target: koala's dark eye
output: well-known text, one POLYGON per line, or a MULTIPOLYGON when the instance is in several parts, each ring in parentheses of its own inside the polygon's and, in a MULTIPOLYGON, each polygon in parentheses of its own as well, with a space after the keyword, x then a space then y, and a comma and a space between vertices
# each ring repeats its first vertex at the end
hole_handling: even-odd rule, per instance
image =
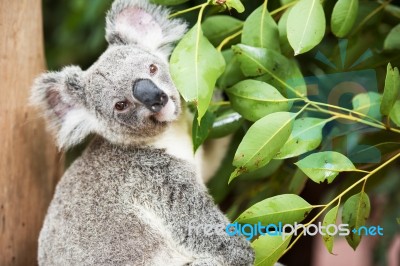
POLYGON ((158 70, 158 67, 156 65, 152 64, 151 64, 149 68, 150 74, 154 75, 158 70))
POLYGON ((119 111, 123 111, 124 110, 128 107, 128 103, 125 101, 121 101, 116 103, 115 104, 115 109, 119 111))

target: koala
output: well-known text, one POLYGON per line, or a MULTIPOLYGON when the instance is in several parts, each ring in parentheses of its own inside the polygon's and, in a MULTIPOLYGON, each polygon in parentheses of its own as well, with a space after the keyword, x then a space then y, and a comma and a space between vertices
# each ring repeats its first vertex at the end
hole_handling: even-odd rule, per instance
POLYGON ((85 71, 76 66, 67 66, 59 72, 48 72, 37 78, 32 89, 31 101, 41 108, 49 128, 54 133, 58 147, 66 149, 79 143, 90 134, 96 135, 84 152, 67 170, 58 184, 40 233, 38 257, 39 265, 251 265, 254 260, 254 252, 243 236, 229 236, 224 230, 229 221, 214 203, 205 186, 199 179, 194 161, 173 150, 185 145, 177 136, 173 137, 179 128, 175 124, 182 112, 180 98, 169 74, 168 59, 173 43, 180 39, 186 30, 185 22, 177 19, 169 20, 167 10, 143 0, 116 0, 107 15, 106 36, 109 46, 96 62, 85 71), (200 229, 208 224, 222 229, 212 234, 200 229))

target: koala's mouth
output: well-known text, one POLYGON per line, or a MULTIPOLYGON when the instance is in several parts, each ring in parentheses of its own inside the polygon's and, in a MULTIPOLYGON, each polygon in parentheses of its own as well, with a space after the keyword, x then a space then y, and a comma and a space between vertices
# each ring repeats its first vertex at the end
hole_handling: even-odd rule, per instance
POLYGON ((169 98, 168 102, 157 112, 153 112, 153 113, 151 116, 151 117, 160 122, 169 122, 173 121, 177 118, 178 112, 178 108, 176 104, 176 100, 172 97, 170 96, 167 98, 169 98))

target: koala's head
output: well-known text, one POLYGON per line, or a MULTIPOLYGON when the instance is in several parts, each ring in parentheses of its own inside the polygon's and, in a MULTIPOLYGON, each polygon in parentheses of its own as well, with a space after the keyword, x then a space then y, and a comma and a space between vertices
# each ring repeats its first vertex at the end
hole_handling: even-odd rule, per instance
POLYGON ((106 38, 109 44, 108 48, 101 56, 88 70, 84 71, 75 66, 65 67, 61 72, 51 72, 41 75, 35 82, 32 93, 32 102, 42 108, 50 127, 56 135, 59 148, 67 148, 80 142, 90 133, 97 133, 115 144, 135 144, 148 142, 164 131, 170 122, 176 119, 180 112, 180 97, 171 79, 169 72, 168 59, 171 49, 171 44, 181 38, 186 29, 186 25, 180 20, 168 20, 168 10, 149 4, 146 0, 116 0, 107 15, 106 38))

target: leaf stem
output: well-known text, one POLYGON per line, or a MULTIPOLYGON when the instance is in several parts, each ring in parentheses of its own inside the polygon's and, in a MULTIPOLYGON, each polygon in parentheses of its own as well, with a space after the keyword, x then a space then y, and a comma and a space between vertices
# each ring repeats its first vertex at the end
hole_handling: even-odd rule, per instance
POLYGON ((216 106, 224 106, 232 104, 229 102, 231 101, 220 101, 218 102, 211 102, 211 104, 209 105, 216 106))
POLYGON ((178 11, 174 13, 170 14, 168 18, 172 18, 179 15, 189 12, 194 10, 203 8, 203 7, 208 5, 209 3, 209 1, 207 1, 207 2, 190 8, 178 11))
POLYGON ((316 220, 325 212, 327 208, 337 201, 340 203, 341 198, 352 189, 362 182, 364 182, 364 186, 370 176, 371 176, 392 162, 400 157, 400 152, 394 156, 373 170, 345 190, 323 207, 323 209, 312 219, 302 228, 301 232, 285 251, 283 252, 282 256, 290 250, 299 239, 302 235, 304 231, 304 227, 306 227, 311 224, 316 220))
POLYGON ((379 124, 384 125, 384 123, 374 118, 367 115, 353 110, 338 106, 324 103, 320 102, 313 101, 309 101, 315 103, 317 105, 330 107, 331 108, 340 110, 348 112, 352 114, 353 114, 367 118, 379 124))
POLYGON ((222 49, 227 43, 241 34, 242 34, 242 30, 239 31, 234 33, 229 36, 228 36, 218 45, 217 50, 219 51, 223 50, 222 49))
MULTIPOLYGON (((363 119, 349 115, 342 114, 337 112, 327 110, 319 108, 313 110, 319 112, 328 114, 336 116, 340 118, 368 125, 372 127, 379 128, 379 129, 388 130, 393 132, 400 133, 400 130, 398 129, 392 128, 388 128, 383 125, 382 125, 367 121, 363 119)), ((313 103, 310 104, 316 107, 313 103)), ((307 100, 306 100, 306 102, 311 102, 307 100)))
POLYGON ((369 174, 371 172, 369 171, 368 171, 360 169, 356 169, 352 171, 356 172, 360 172, 369 174))
POLYGON ((357 27, 350 36, 352 36, 360 30, 368 21, 369 20, 374 16, 380 11, 386 7, 391 1, 391 0, 384 2, 378 7, 370 13, 361 21, 357 27))
POLYGON ((292 2, 291 2, 280 7, 270 12, 271 17, 272 16, 292 6, 296 4, 299 1, 294 1, 292 2))

